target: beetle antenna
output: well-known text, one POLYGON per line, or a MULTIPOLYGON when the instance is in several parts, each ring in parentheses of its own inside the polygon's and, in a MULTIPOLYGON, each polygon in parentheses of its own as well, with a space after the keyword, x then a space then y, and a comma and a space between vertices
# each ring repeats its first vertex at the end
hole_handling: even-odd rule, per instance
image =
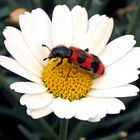
POLYGON ((43 61, 47 60, 48 58, 49 57, 45 58, 44 57, 43 61))
POLYGON ((51 53, 52 50, 47 46, 48 45, 42 44, 42 45, 43 47, 47 47, 51 53))

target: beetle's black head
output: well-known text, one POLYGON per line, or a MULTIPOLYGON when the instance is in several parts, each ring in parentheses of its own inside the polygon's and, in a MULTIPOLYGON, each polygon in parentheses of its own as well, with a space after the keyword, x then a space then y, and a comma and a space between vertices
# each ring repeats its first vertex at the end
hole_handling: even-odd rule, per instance
POLYGON ((57 58, 55 57, 65 58, 69 58, 71 55, 71 50, 65 46, 58 46, 54 48, 53 48, 50 54, 49 55, 48 59, 57 58))

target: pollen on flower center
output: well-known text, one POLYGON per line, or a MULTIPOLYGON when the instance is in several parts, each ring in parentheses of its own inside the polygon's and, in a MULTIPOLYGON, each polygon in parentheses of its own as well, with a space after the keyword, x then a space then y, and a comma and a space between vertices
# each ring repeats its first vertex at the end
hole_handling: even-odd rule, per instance
POLYGON ((78 100, 86 96, 87 96, 93 81, 93 74, 92 74, 81 68, 80 67, 73 64, 69 64, 67 60, 68 59, 64 59, 62 64, 58 66, 55 66, 61 61, 59 60, 61 59, 57 58, 48 63, 44 70, 42 74, 42 80, 47 88, 49 93, 53 94, 54 97, 60 97, 64 99, 68 99, 71 101, 78 100))

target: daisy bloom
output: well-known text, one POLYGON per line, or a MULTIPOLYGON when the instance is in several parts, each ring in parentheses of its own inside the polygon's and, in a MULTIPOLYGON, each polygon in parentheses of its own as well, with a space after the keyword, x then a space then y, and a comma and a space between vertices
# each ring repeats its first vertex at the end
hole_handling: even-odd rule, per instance
POLYGON ((139 90, 138 88, 130 83, 138 79, 140 63, 140 48, 137 47, 133 48, 136 42, 133 35, 124 35, 112 41, 107 44, 112 32, 113 26, 113 19, 106 16, 97 14, 88 19, 88 15, 84 7, 76 6, 71 10, 65 5, 57 5, 54 9, 51 21, 47 14, 40 8, 33 10, 31 13, 27 12, 21 15, 19 21, 21 30, 7 26, 3 33, 5 37, 5 41, 4 41, 6 48, 13 58, 11 58, 4 56, 0 56, 0 65, 28 80, 29 81, 24 81, 16 82, 10 85, 10 88, 18 92, 23 94, 20 99, 20 103, 27 106, 27 114, 36 119, 53 113, 60 118, 70 119, 70 118, 74 117, 78 119, 94 122, 99 121, 108 114, 116 114, 125 109, 124 103, 115 97, 122 97, 135 96, 139 90), (43 60, 48 57, 52 49, 61 45, 65 46, 68 48, 71 46, 79 48, 83 50, 89 49, 88 53, 96 55, 101 61, 105 67, 103 75, 97 76, 91 71, 82 68, 78 65, 72 64, 68 62, 68 59, 63 59, 62 65, 58 65, 62 58, 56 58, 49 60, 43 60), (44 44, 49 47, 42 46, 44 44))

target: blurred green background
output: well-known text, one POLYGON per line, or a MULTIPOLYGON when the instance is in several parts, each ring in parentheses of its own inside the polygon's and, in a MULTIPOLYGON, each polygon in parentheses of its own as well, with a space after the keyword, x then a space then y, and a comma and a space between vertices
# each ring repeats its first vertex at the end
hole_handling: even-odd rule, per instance
MULTIPOLYGON (((18 15, 24 11, 30 11, 35 8, 40 7, 46 11, 51 18, 53 8, 58 4, 67 4, 71 8, 78 4, 85 7, 90 17, 96 13, 109 15, 109 17, 113 17, 115 21, 115 25, 112 36, 110 40, 122 35, 127 34, 134 34, 137 42, 136 46, 140 46, 140 0, 0 0, 0 55, 9 55, 4 46, 4 38, 2 33, 5 27, 9 25, 19 28, 18 23, 18 15)), ((52 114, 42 119, 34 120, 26 114, 26 108, 19 104, 19 99, 20 95, 15 93, 9 89, 9 84, 15 81, 19 81, 22 77, 17 76, 1 67, 0 68, 0 140, 57 140, 57 135, 59 131, 59 127, 60 121, 54 114, 52 114)), ((140 140, 140 96, 138 95, 137 97, 121 98, 121 99, 126 105, 126 110, 117 115, 109 115, 98 123, 92 123, 80 121, 75 119, 71 119, 68 130, 68 140, 140 140)), ((140 87, 140 79, 133 83, 139 87, 140 87)))

